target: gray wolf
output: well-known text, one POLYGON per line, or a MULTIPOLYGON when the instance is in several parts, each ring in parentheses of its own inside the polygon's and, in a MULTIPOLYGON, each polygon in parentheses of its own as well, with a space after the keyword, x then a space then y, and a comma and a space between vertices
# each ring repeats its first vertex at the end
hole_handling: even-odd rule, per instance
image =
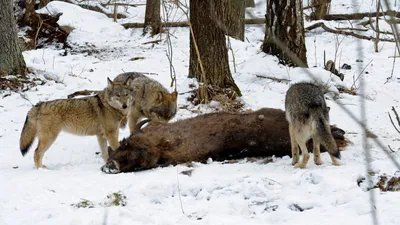
POLYGON ((132 95, 133 91, 131 87, 114 82, 107 78, 108 85, 105 89, 94 96, 76 99, 61 99, 44 102, 40 102, 30 109, 26 117, 25 123, 20 136, 20 150, 23 156, 27 153, 35 138, 38 137, 38 145, 35 151, 34 157, 34 161, 36 168, 44 167, 42 161, 44 154, 54 142, 59 134, 62 130, 71 133, 78 135, 96 135, 101 149, 103 159, 106 161, 108 157, 107 144, 107 140, 113 151, 119 147, 118 135, 119 137, 119 125, 121 121, 128 113, 129 109, 133 103, 132 95))
POLYGON ((292 164, 299 168, 305 168, 310 157, 306 147, 306 143, 311 137, 314 143, 313 147, 314 161, 316 165, 320 165, 323 163, 320 156, 320 144, 326 148, 331 157, 332 163, 334 165, 340 165, 340 162, 336 159, 340 159, 340 153, 329 128, 329 109, 326 104, 323 91, 318 86, 311 83, 296 83, 290 87, 286 93, 285 102, 286 118, 289 124, 289 128, 292 156, 292 164), (303 155, 301 163, 299 162, 299 146, 303 155))
MULTIPOLYGON (((109 150, 110 156, 107 162, 101 169, 106 173, 113 173, 128 172, 195 161, 204 162, 209 158, 219 161, 249 157, 267 157, 274 156, 278 157, 290 154, 290 148, 289 125, 285 118, 285 112, 279 109, 264 108, 257 111, 244 113, 219 112, 206 114, 191 118, 168 123, 151 123, 142 129, 139 128, 147 121, 142 121, 137 124, 136 131, 129 137, 122 140, 118 149, 114 151, 109 150)), ((332 132, 339 147, 345 147, 348 143, 344 136, 345 132, 339 128, 331 126, 332 132)), ((307 141, 308 150, 312 148, 312 140, 307 141)), ((325 147, 321 145, 321 151, 326 151, 325 147)))
MULTIPOLYGON (((142 118, 150 118, 154 121, 163 122, 167 122, 175 116, 177 111, 177 91, 170 93, 157 81, 148 77, 141 73, 135 72, 129 72, 123 73, 115 77, 114 82, 119 82, 129 86, 134 90, 133 98, 135 103, 130 108, 128 116, 128 121, 131 135, 134 131, 138 120, 142 118)), ((83 91, 79 91, 69 95, 68 98, 73 98, 79 95, 88 95, 92 93, 96 93, 99 91, 93 90, 85 90, 83 91)), ((121 124, 121 128, 125 126, 126 120, 124 119, 121 124)))

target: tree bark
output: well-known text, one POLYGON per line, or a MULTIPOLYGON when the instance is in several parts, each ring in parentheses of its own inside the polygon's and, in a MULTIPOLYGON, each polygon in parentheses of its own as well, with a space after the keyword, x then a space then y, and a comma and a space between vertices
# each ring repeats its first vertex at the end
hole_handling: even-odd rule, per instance
POLYGON ((245 1, 243 0, 219 0, 223 2, 223 24, 225 25, 226 29, 226 34, 234 38, 244 41, 245 29, 244 18, 245 20, 245 1))
POLYGON ((24 17, 24 21, 26 24, 28 20, 31 15, 31 14, 35 13, 35 0, 25 0, 27 1, 25 11, 24 17))
POLYGON ((276 0, 267 0, 266 28, 264 42, 261 49, 266 53, 277 56, 280 62, 286 65, 293 66, 307 67, 306 49, 305 45, 304 28, 302 5, 302 0, 290 0, 286 1, 276 0), (292 56, 297 56, 298 60, 292 56))
POLYGON ((162 28, 161 24, 161 20, 160 9, 161 4, 160 0, 147 0, 146 3, 145 19, 143 33, 145 34, 150 32, 152 36, 157 34, 161 32, 161 28, 162 28))
POLYGON ((330 6, 331 0, 312 0, 311 3, 314 7, 313 6, 313 11, 310 17, 316 20, 319 20, 325 17, 327 14, 329 10, 330 6))
MULTIPOLYGON (((196 78, 206 86, 211 85, 218 88, 225 89, 231 89, 239 96, 241 96, 240 90, 236 85, 230 71, 228 59, 228 50, 226 46, 226 41, 225 32, 221 23, 223 23, 223 2, 218 0, 191 0, 190 5, 190 22, 192 27, 192 31, 190 35, 190 52, 189 73, 189 77, 196 78)), ((207 99, 213 97, 206 93, 201 97, 201 102, 207 103, 207 99)))
POLYGON ((245 0, 245 7, 249 7, 254 8, 255 7, 255 3, 254 0, 245 0))
POLYGON ((46 6, 49 2, 49 0, 40 0, 40 8, 42 8, 46 6))
POLYGON ((0 13, 0 20, 2 21, 0 24, 0 74, 26 75, 26 65, 22 53, 21 49, 18 42, 17 29, 13 11, 13 1, 7 0, 0 0, 0 6, 1 4, 0 13))

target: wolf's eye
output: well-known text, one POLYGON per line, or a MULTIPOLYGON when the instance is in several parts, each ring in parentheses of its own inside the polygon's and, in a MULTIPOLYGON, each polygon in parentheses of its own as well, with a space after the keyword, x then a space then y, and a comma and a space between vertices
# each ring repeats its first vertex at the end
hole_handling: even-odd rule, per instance
POLYGON ((117 97, 120 97, 120 94, 116 94, 117 97))

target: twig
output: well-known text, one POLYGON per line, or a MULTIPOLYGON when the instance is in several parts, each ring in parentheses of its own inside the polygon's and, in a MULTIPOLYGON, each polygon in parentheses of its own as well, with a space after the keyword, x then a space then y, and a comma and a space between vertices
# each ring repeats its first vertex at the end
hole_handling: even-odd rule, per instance
MULTIPOLYGON (((362 74, 369 65, 373 60, 374 59, 371 59, 368 64, 364 67, 358 76, 354 81, 351 87, 352 88, 356 89, 355 83, 356 83, 362 74)), ((353 78, 354 80, 354 75, 353 78)))
POLYGON ((395 61, 398 56, 396 58, 396 54, 397 50, 396 52, 397 49, 395 48, 393 59, 392 68, 391 72, 391 76, 387 78, 386 83, 385 81, 385 85, 389 80, 393 78, 395 63, 395 61))
POLYGON ((181 193, 179 181, 178 168, 177 166, 176 168, 177 172, 176 175, 177 179, 177 183, 178 195, 180 203, 182 213, 185 215, 185 214, 182 201, 181 197, 181 193))
POLYGON ((397 152, 393 150, 389 144, 388 146, 389 150, 393 153, 397 152))
POLYGON ((157 44, 163 40, 155 40, 153 41, 149 41, 141 44, 144 44, 142 45, 147 44, 157 44))
MULTIPOLYGON (((394 107, 392 105, 392 110, 394 113, 396 117, 397 122, 398 124, 400 129, 400 119, 398 114, 394 107)), ((394 121, 393 121, 391 116, 389 112, 388 111, 389 118, 394 128, 395 128, 398 133, 400 133, 400 130, 395 126, 394 121)))
POLYGON ((269 79, 275 81, 287 83, 288 83, 292 80, 290 80, 282 78, 271 77, 262 75, 256 75, 257 78, 269 79))
POLYGON ((41 19, 40 15, 36 14, 36 16, 37 16, 39 20, 39 24, 38 28, 36 32, 34 44, 35 44, 35 49, 37 45, 37 41, 40 30, 43 24, 43 20, 41 19))

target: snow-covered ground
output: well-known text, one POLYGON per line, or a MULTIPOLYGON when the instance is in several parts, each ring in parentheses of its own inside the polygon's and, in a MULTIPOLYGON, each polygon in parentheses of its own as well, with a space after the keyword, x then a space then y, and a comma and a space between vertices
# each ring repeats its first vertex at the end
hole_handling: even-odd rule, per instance
MULTIPOLYGON (((15 225, 29 224, 44 225, 80 225, 103 224, 104 219, 108 225, 143 224, 185 224, 254 224, 295 225, 372 224, 369 194, 357 185, 357 178, 367 176, 365 158, 362 142, 362 133, 356 123, 341 109, 342 105, 360 118, 360 97, 341 93, 338 100, 328 99, 332 124, 336 124, 347 132, 346 136, 354 143, 341 153, 343 166, 337 167, 331 165, 329 157, 325 152, 322 156, 325 163, 321 166, 314 165, 311 159, 306 169, 295 169, 290 164, 290 157, 276 158, 273 162, 265 164, 243 160, 233 164, 214 162, 207 164, 195 163, 193 168, 182 165, 127 174, 107 175, 100 171, 103 161, 100 156, 95 154, 99 148, 95 137, 80 137, 62 132, 44 157, 44 163, 49 169, 34 169, 33 154, 36 143, 24 158, 19 151, 19 137, 26 114, 32 105, 40 101, 62 98, 75 91, 85 89, 101 89, 105 87, 107 77, 113 78, 123 71, 150 72, 158 75, 149 75, 168 87, 170 83, 169 64, 166 55, 167 44, 142 44, 157 38, 143 37, 141 29, 125 29, 119 24, 99 13, 91 12, 63 2, 53 2, 40 12, 54 13, 61 12, 60 25, 69 25, 75 28, 68 39, 72 46, 86 52, 63 56, 64 51, 51 47, 23 52, 29 68, 37 73, 40 78, 53 79, 42 86, 37 86, 21 95, 14 93, 0 100, 0 224, 15 225), (119 192, 126 196, 126 206, 105 206, 107 195, 119 192), (93 203, 94 208, 79 208, 73 207, 84 199, 93 203), (190 176, 180 172, 193 169, 190 176), (146 57, 141 60, 131 61, 135 57, 146 57)), ((340 84, 348 87, 359 86, 358 77, 364 78, 366 86, 366 103, 368 126, 385 145, 390 145, 396 152, 392 156, 400 162, 400 136, 392 126, 387 115, 393 105, 400 111, 398 90, 400 86, 399 63, 393 65, 394 43, 380 42, 380 53, 374 53, 373 42, 324 32, 320 28, 306 33, 306 42, 309 71, 327 84, 340 84), (336 51, 337 62, 351 64, 352 70, 340 70, 346 75, 343 83, 322 69, 324 50, 328 59, 334 59, 336 51), (391 76, 392 66, 394 71, 392 79, 386 80, 391 76)), ((263 107, 284 108, 284 96, 291 83, 309 79, 305 71, 298 68, 290 68, 277 64, 277 58, 260 52, 260 46, 264 37, 263 26, 247 25, 246 30, 246 42, 231 40, 236 60, 236 73, 230 54, 232 74, 243 94, 242 98, 246 108, 255 110, 263 107), (290 83, 281 83, 259 78, 255 75, 291 79, 290 83)), ((171 28, 174 56, 173 61, 177 74, 180 106, 189 105, 186 99, 189 89, 188 84, 195 82, 187 78, 189 51, 189 37, 187 28, 171 28)), ((400 225, 398 205, 400 193, 382 193, 374 188, 374 193, 377 202, 375 206, 381 225, 400 225)), ((331 9, 332 13, 370 12, 375 10, 375 0, 334 0, 331 9)), ((372 169, 375 174, 394 174, 397 170, 380 148, 369 139, 372 158, 372 169)), ((130 17, 119 22, 143 22, 144 6, 128 9, 130 17)), ((190 107, 179 110, 174 120, 195 116, 190 107)), ((326 25, 333 27, 351 27, 359 23, 325 21, 326 25)), ((265 13, 265 4, 260 4, 247 15, 262 17, 265 13)), ((385 21, 380 21, 380 29, 390 30, 385 21)), ((204 105, 199 110, 204 113, 211 111, 204 105)), ((121 138, 129 134, 126 129, 121 131, 121 138)), ((182 13, 177 12, 176 19, 183 20, 182 13)), ((316 22, 305 22, 306 27, 316 22)))

